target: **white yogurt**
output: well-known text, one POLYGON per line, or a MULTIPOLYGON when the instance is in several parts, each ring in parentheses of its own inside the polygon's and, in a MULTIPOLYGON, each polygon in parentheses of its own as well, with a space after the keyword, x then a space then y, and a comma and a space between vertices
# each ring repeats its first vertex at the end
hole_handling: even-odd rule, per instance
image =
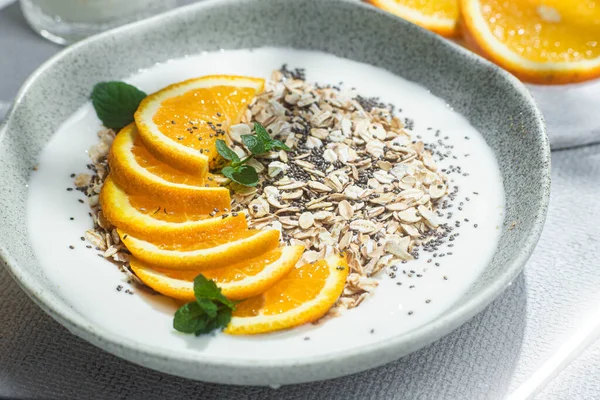
POLYGON ((452 248, 439 249, 441 254, 451 251, 454 255, 434 258, 422 251, 420 259, 401 265, 394 280, 384 273, 375 294, 359 307, 316 326, 308 325, 292 330, 259 337, 235 337, 224 335, 197 337, 177 333, 172 328, 172 316, 177 306, 170 300, 161 296, 150 296, 138 291, 133 296, 125 294, 126 278, 114 265, 101 258, 79 238, 91 227, 87 204, 80 204, 81 192, 65 190, 73 186, 70 174, 84 172, 89 159, 86 150, 97 141, 96 134, 101 126, 90 104, 85 105, 63 124, 43 151, 37 172, 33 173, 28 200, 28 226, 31 243, 44 272, 64 298, 93 323, 100 324, 118 334, 151 346, 160 347, 172 352, 201 352, 203 357, 234 357, 240 359, 272 359, 313 357, 387 339, 414 329, 434 319, 453 306, 467 290, 490 261, 497 244, 503 219, 504 201, 502 181, 495 157, 478 132, 461 116, 424 88, 400 78, 382 69, 317 52, 265 48, 261 49, 205 53, 163 63, 141 71, 126 80, 147 92, 152 92, 174 82, 207 74, 235 74, 267 77, 285 62, 292 68, 305 67, 308 81, 336 84, 341 81, 365 96, 376 96, 402 110, 399 115, 414 120, 413 136, 420 135, 425 142, 436 142, 435 132, 439 129, 447 144, 451 144, 458 159, 449 158, 438 163, 440 168, 459 165, 468 176, 452 174, 453 185, 459 185, 460 191, 452 211, 463 222, 452 248), (411 279, 402 273, 402 269, 416 271, 411 279), (462 212, 457 209, 460 201, 464 202, 462 212), (117 285, 125 285, 122 291, 116 291, 117 285))

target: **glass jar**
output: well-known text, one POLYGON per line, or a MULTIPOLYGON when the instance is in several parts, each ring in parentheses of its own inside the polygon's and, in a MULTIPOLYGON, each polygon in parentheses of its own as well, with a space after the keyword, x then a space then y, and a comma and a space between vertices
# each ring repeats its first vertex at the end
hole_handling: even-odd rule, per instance
POLYGON ((20 0, 22 11, 30 26, 42 36, 56 43, 66 45, 103 31, 177 7, 177 0, 20 0))

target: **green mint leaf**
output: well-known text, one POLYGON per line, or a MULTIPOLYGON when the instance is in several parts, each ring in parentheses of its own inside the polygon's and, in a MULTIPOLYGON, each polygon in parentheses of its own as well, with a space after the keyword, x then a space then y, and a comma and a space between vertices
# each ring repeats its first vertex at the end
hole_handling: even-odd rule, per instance
POLYGON ((221 173, 226 177, 232 180, 233 181, 235 181, 233 177, 234 172, 235 173, 237 169, 231 166, 227 166, 223 168, 222 167, 221 173))
POLYGON ((216 148, 219 154, 224 158, 231 161, 235 162, 239 162, 240 160, 239 156, 230 148, 227 145, 225 141, 221 139, 217 139, 216 142, 216 148))
POLYGON ((240 135, 243 142, 253 155, 258 155, 262 154, 266 152, 265 144, 255 135, 244 135, 240 135))
POLYGON ((258 122, 254 122, 254 129, 256 136, 262 143, 266 145, 268 143, 272 140, 271 137, 265 128, 258 122))
POLYGON ((205 298, 197 298, 197 303, 202 309, 206 314, 207 317, 213 319, 211 318, 216 318, 217 314, 218 307, 216 303, 213 300, 205 298))
MULTIPOLYGON (((201 306, 200 302, 206 299, 207 300, 215 301, 232 309, 234 308, 234 304, 221 293, 221 289, 217 287, 215 282, 206 278, 201 274, 194 279, 194 293, 197 300, 201 306)), ((216 305, 215 310, 216 312, 216 305)))
POLYGON ((135 113, 140 103, 147 95, 142 91, 131 85, 124 82, 114 81, 102 82, 95 85, 92 91, 91 96, 92 103, 98 117, 106 128, 119 129, 133 122, 135 113))
POLYGON ((253 167, 247 165, 243 165, 239 167, 228 177, 233 181, 246 186, 257 186, 259 179, 258 175, 256 171, 253 167))
MULTIPOLYGON (((289 147, 279 140, 272 139, 266 129, 258 122, 254 122, 254 129, 256 134, 256 138, 261 142, 264 147, 264 151, 260 153, 250 150, 255 154, 261 154, 273 150, 283 150, 288 151, 292 150, 289 147)), ((250 149, 250 146, 244 142, 249 149, 250 149)), ((242 139, 244 139, 243 136, 249 136, 243 134, 242 139)))
POLYGON ((224 328, 228 325, 231 320, 233 309, 232 309, 228 307, 224 307, 219 310, 219 311, 215 320, 218 327, 224 328))
POLYGON ((232 314, 232 310, 226 307, 222 307, 224 308, 219 309, 217 316, 213 319, 207 322, 206 326, 200 328, 195 332, 196 336, 203 334, 209 333, 213 331, 218 329, 222 330, 228 325, 231 319, 232 314))
POLYGON ((271 140, 270 144, 269 142, 269 147, 273 150, 280 150, 291 151, 291 149, 289 147, 279 140, 271 140))
POLYGON ((175 314, 173 322, 174 329, 184 333, 192 333, 196 335, 206 334, 218 329, 222 330, 228 325, 231 319, 232 313, 235 308, 235 303, 225 297, 217 286, 214 281, 206 279, 203 275, 199 274, 194 280, 194 293, 196 298, 195 302, 188 303, 179 308, 175 314))
POLYGON ((194 333, 205 328, 206 326, 205 312, 204 311, 197 302, 192 302, 184 305, 179 308, 174 315, 173 326, 175 330, 185 333, 194 333))

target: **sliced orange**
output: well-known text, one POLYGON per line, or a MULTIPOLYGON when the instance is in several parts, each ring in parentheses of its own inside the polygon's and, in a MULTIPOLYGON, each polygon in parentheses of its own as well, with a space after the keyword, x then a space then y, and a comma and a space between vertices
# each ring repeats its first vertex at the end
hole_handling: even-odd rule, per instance
POLYGON ((276 248, 258 257, 221 268, 198 271, 177 271, 155 268, 136 259, 131 259, 130 265, 135 274, 148 286, 163 295, 188 302, 195 300, 193 285, 194 278, 201 273, 208 279, 215 281, 226 297, 235 300, 247 299, 262 293, 286 275, 295 265, 303 253, 304 246, 287 246, 276 248))
POLYGON ((184 172, 204 178, 210 166, 215 167, 219 159, 215 146, 216 139, 228 140, 226 133, 230 125, 239 122, 248 105, 257 93, 263 90, 264 79, 237 76, 213 75, 189 80, 171 85, 145 98, 141 103, 135 115, 135 121, 142 139, 148 150, 158 159, 184 172))
POLYGON ((237 305, 230 323, 224 331, 230 334, 257 334, 290 328, 319 319, 333 306, 343 291, 349 268, 344 257, 335 255, 323 260, 294 269, 284 278, 260 295, 244 301, 237 305))
POLYGON ((525 81, 537 83, 552 84, 579 82, 600 76, 600 1, 542 0, 461 0, 462 23, 466 41, 472 48, 525 81))
POLYGON ((156 244, 136 237, 123 230, 118 230, 122 241, 133 256, 144 262, 161 268, 179 270, 200 270, 221 267, 234 264, 240 261, 257 257, 278 246, 280 234, 279 230, 248 230, 234 233, 230 235, 196 243, 164 243, 156 244))
POLYGON ((158 160, 146 149, 138 135, 135 125, 131 124, 120 131, 113 142, 108 157, 112 178, 130 193, 149 195, 164 202, 180 204, 184 203, 197 212, 210 213, 213 208, 223 209, 229 207, 230 203, 229 189, 220 187, 214 177, 210 176, 205 179, 182 172, 158 160))
POLYGON ((458 0, 365 0, 375 6, 427 29, 447 37, 452 37, 458 35, 458 19, 459 13, 458 0))
POLYGON ((104 215, 113 225, 142 239, 157 242, 163 241, 168 242, 179 241, 184 243, 213 240, 220 237, 225 237, 247 229, 246 217, 244 213, 229 214, 220 209, 218 213, 209 214, 194 212, 181 207, 175 207, 172 202, 164 202, 153 197, 129 195, 109 176, 105 181, 100 196, 100 203, 104 215))

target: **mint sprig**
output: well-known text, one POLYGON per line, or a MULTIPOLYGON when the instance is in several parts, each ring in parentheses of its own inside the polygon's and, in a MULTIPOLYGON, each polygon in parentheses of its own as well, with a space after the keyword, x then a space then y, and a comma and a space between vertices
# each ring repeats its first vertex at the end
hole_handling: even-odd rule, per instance
MULTIPOLYGON (((266 129, 258 122, 254 122, 254 129, 256 137, 259 141, 263 143, 265 149, 262 153, 254 154, 259 155, 270 151, 277 150, 281 150, 290 151, 291 149, 286 145, 282 142, 278 140, 272 139, 266 129)), ((252 136, 250 135, 242 135, 242 141, 244 136, 252 136)))
POLYGON ((134 86, 124 82, 116 81, 110 81, 108 82, 101 82, 95 85, 91 94, 91 101, 98 117, 107 128, 120 129, 134 121, 134 114, 139 106, 140 102, 148 95, 134 86))
POLYGON ((224 167, 221 171, 222 174, 236 183, 246 186, 257 186, 259 179, 257 171, 251 166, 246 164, 250 159, 274 150, 281 150, 290 151, 291 149, 281 141, 272 139, 266 129, 258 122, 254 122, 254 127, 255 135, 241 135, 242 142, 247 147, 251 154, 242 160, 232 149, 227 146, 226 142, 220 139, 216 140, 216 148, 218 153, 227 160, 231 161, 230 165, 224 167))
POLYGON ((196 301, 188 303, 180 307, 174 315, 173 326, 175 330, 185 333, 195 334, 197 336, 211 332, 217 329, 223 329, 228 325, 231 319, 232 313, 235 309, 235 304, 224 296, 213 280, 209 280, 200 274, 194 280, 194 293, 196 301))

